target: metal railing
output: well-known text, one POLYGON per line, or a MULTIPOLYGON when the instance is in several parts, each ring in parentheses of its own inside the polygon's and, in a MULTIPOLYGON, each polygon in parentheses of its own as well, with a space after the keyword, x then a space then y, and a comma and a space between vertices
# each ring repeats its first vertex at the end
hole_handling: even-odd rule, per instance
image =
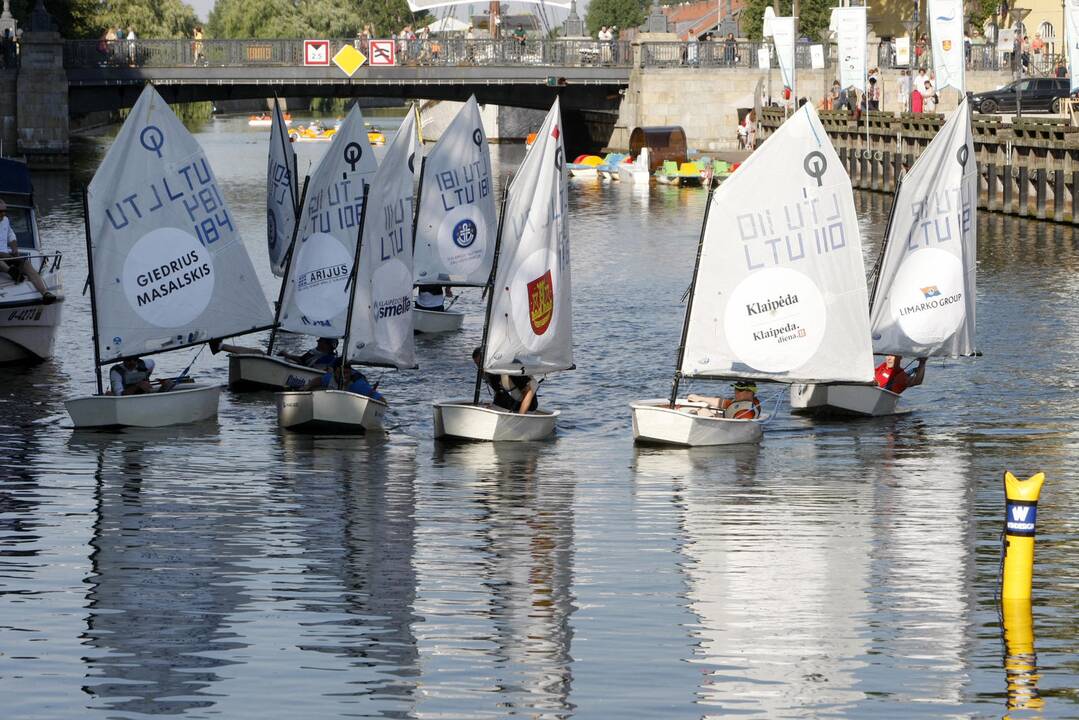
MULTIPOLYGON (((771 50, 771 42, 724 41, 672 42, 646 42, 641 45, 641 67, 665 67, 758 68, 758 50, 763 49, 768 51, 772 67, 778 67, 777 57, 771 50)), ((796 49, 796 63, 798 68, 812 68, 811 44, 799 43, 796 49)), ((829 53, 825 53, 825 66, 829 66, 832 60, 829 53)))
MULTIPOLYGON (((122 67, 292 67, 304 65, 304 40, 249 40, 138 40, 130 41, 70 40, 65 43, 65 68, 122 67)), ((628 67, 631 62, 630 43, 621 41, 527 39, 521 42, 511 38, 497 40, 454 38, 430 38, 422 40, 396 40, 396 61, 398 66, 513 66, 518 65, 564 67, 628 67)), ((370 57, 370 41, 358 39, 330 39, 330 58, 346 45, 351 45, 370 57)))

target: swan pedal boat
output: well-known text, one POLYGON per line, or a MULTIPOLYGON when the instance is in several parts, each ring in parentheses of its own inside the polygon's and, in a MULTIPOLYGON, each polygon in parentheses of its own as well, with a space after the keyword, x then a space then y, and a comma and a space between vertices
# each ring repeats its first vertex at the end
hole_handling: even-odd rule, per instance
POLYGON ((790 393, 791 410, 792 414, 826 417, 879 417, 906 414, 912 410, 897 407, 901 395, 872 384, 799 384, 791 384, 790 393))
POLYGON ((250 353, 229 354, 229 389, 238 392, 264 390, 299 390, 304 388, 309 382, 322 376, 326 371, 291 362, 279 357, 250 353))
POLYGON ((152 428, 191 423, 216 417, 222 386, 217 384, 182 382, 169 391, 126 396, 106 395, 96 395, 76 398, 64 402, 76 429, 133 427, 152 428))
POLYGON ((425 310, 414 305, 412 309, 413 316, 414 332, 426 334, 453 332, 460 330, 466 313, 452 310, 425 310))
POLYGON ((706 403, 678 399, 674 409, 670 408, 668 398, 643 400, 631 403, 634 441, 639 444, 673 445, 690 447, 758 443, 763 435, 763 423, 770 417, 764 413, 753 419, 735 419, 719 417, 704 417, 688 413, 687 409, 706 408, 706 403))
POLYGON ((434 402, 434 435, 436 439, 472 440, 477 441, 533 441, 545 439, 553 435, 560 411, 536 410, 524 414, 512 412, 489 404, 475 404, 468 400, 455 400, 434 402))
POLYGON ((361 434, 384 431, 383 418, 388 406, 386 402, 363 395, 343 390, 319 389, 321 390, 280 392, 276 394, 279 426, 285 429, 296 432, 335 434, 361 434))

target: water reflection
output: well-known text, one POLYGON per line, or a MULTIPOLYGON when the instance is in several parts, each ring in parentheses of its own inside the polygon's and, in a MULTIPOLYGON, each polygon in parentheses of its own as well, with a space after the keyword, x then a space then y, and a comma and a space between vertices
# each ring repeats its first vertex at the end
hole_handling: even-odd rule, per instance
POLYGON ((566 716, 573 710, 571 660, 573 597, 573 515, 574 483, 572 472, 555 477, 539 474, 556 446, 549 443, 491 443, 435 444, 435 481, 416 509, 434 520, 426 530, 426 556, 437 555, 452 579, 420 576, 427 589, 419 611, 427 619, 421 630, 424 677, 444 679, 427 684, 428 696, 419 708, 422 714, 428 703, 451 716, 472 717, 518 714, 566 716), (468 692, 490 693, 489 701, 478 704, 468 692), (450 529, 455 518, 468 520, 467 528, 450 529))
MULTIPOLYGON (((109 709, 146 714, 176 714, 214 705, 212 685, 222 681, 221 668, 236 661, 210 656, 243 648, 243 640, 228 626, 228 617, 248 599, 238 583, 245 551, 238 539, 240 527, 226 521, 230 514, 227 506, 214 507, 213 498, 202 494, 212 489, 198 483, 191 493, 161 475, 156 466, 163 440, 177 441, 175 433, 143 432, 118 438, 80 434, 71 442, 74 451, 97 453, 95 522, 93 528, 90 583, 84 642, 101 653, 88 659, 85 692, 104 701, 109 709)), ((188 440, 213 437, 213 427, 181 431, 188 440)))

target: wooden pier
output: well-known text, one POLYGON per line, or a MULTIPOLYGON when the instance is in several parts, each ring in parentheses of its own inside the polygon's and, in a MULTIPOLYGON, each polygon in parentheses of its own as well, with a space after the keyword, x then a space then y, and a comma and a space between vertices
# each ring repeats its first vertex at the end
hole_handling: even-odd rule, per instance
MULTIPOLYGON (((1066 119, 1025 117, 1006 124, 999 116, 976 114, 972 121, 976 157, 980 178, 979 208, 989 211, 1065 223, 1079 223, 1079 130, 1066 119)), ((856 123, 853 114, 842 111, 821 111, 819 117, 856 188, 884 192, 894 192, 896 180, 904 167, 909 167, 933 138, 944 122, 944 115, 928 113, 923 114, 871 112, 856 123)), ((760 136, 765 139, 783 123, 784 114, 781 108, 767 108, 762 111, 760 136)))

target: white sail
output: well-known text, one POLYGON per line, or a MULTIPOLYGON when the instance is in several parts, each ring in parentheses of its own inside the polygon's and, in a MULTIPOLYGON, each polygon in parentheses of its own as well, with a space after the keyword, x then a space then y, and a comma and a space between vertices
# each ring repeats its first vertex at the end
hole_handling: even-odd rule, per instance
POLYGON ((975 350, 975 319, 977 242, 976 221, 978 179, 971 128, 969 103, 964 100, 905 176, 895 199, 871 311, 871 330, 875 352, 915 357, 972 355, 975 350))
POLYGON ((268 253, 273 274, 279 277, 284 275, 285 257, 292 238, 299 198, 294 172, 296 165, 296 158, 278 102, 275 97, 269 149, 267 177, 267 235, 268 253))
POLYGON ((488 282, 493 258, 497 221, 489 147, 476 98, 472 96, 461 109, 425 159, 421 181, 415 243, 416 284, 433 284, 482 286, 488 282))
POLYGON ((262 329, 272 324, 272 314, 245 247, 202 148, 152 86, 146 86, 89 185, 88 200, 99 352, 102 361, 172 349, 262 329))
POLYGON ((714 193, 704 232, 704 239, 689 313, 682 374, 693 377, 739 377, 769 379, 783 382, 870 381, 874 375, 869 335, 867 292, 859 228, 854 208, 851 184, 811 104, 806 104, 786 122, 714 193))
POLYGON ((327 152, 309 181, 307 195, 299 220, 300 226, 286 282, 280 317, 280 327, 288 331, 323 337, 341 337, 345 331, 349 295, 347 281, 353 262, 363 204, 363 184, 372 182, 377 166, 360 110, 354 105, 333 138, 327 152))
POLYGON ((417 142, 415 112, 410 112, 404 120, 371 183, 358 265, 346 356, 350 361, 394 365, 400 369, 415 367, 413 320, 411 309, 413 269, 412 260, 413 168, 417 142))
POLYGON ((500 255, 493 290, 494 294, 484 366, 487 372, 535 375, 573 368, 570 255, 567 220, 567 180, 559 101, 556 100, 509 187, 504 209, 500 255))

